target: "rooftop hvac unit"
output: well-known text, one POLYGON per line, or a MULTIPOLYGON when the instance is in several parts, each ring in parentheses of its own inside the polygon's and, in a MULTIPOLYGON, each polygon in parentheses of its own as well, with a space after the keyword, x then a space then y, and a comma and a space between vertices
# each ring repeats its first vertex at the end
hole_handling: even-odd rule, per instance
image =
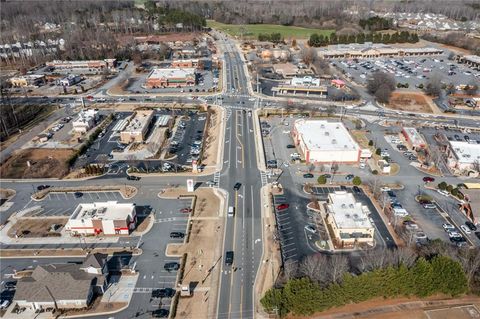
POLYGON ((341 204, 341 208, 346 208, 346 204, 341 204))
POLYGON ((339 126, 337 124, 336 129, 339 129, 339 126))
POLYGON ((329 132, 327 130, 325 133, 325 136, 329 136, 329 132))
POLYGON ((345 214, 346 219, 347 218, 350 218, 350 214, 345 214))
POLYGON ((336 139, 332 139, 332 143, 331 141, 332 144, 337 144, 337 143, 336 139))
POLYGON ((344 148, 347 149, 349 147, 346 145, 344 145, 344 148))
POLYGON ((353 214, 353 218, 356 219, 359 217, 358 214, 353 214))
POLYGON ((323 124, 320 125, 321 128, 325 128, 325 125, 323 124))
POLYGON ((354 208, 354 205, 353 204, 349 204, 350 209, 351 208, 354 208))

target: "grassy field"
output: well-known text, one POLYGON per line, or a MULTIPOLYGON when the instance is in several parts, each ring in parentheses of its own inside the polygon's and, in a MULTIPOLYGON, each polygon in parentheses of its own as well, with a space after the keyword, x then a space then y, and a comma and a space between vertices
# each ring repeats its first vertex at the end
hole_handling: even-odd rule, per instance
POLYGON ((233 36, 240 36, 242 32, 245 32, 244 36, 248 38, 257 38, 259 34, 281 33, 284 38, 309 38, 311 34, 316 33, 318 34, 329 35, 335 31, 333 30, 312 29, 293 26, 288 26, 268 24, 260 24, 238 25, 225 24, 211 20, 207 20, 207 26, 227 33, 233 36))

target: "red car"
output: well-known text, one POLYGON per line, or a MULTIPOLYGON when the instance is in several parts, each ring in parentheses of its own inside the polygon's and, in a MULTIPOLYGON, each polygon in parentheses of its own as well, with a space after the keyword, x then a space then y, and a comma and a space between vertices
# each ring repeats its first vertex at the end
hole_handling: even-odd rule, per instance
POLYGON ((281 204, 276 207, 277 210, 284 210, 288 208, 289 206, 289 204, 284 204, 286 203, 282 204, 281 204))
POLYGON ((91 101, 92 99, 93 101, 94 97, 90 95, 86 97, 86 99, 91 101))
POLYGON ((428 177, 423 177, 423 181, 426 183, 434 182, 436 180, 432 177, 430 177, 426 176, 428 177))
POLYGON ((185 208, 180 209, 180 212, 183 213, 188 213, 192 212, 192 209, 187 207, 185 208))

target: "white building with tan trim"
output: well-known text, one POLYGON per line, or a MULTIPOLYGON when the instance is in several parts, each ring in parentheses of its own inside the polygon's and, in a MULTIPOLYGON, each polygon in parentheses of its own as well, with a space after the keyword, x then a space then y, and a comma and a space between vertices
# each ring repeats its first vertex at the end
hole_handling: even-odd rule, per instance
POLYGON ((153 118, 153 111, 138 111, 132 115, 130 119, 128 124, 120 134, 121 143, 128 144, 134 142, 138 142, 140 143, 145 141, 146 135, 148 131, 149 126, 153 118))
POLYGON ((356 201, 352 193, 344 191, 336 191, 333 193, 329 193, 327 202, 324 206, 326 214, 325 219, 331 232, 332 240, 339 246, 346 248, 355 246, 359 244, 363 244, 374 245, 374 227, 367 216, 370 214, 368 207, 356 201))
POLYGON ((438 55, 443 53, 443 50, 431 47, 415 48, 400 48, 382 44, 374 44, 370 42, 367 42, 363 44, 344 44, 330 45, 324 48, 317 49, 318 56, 327 59, 333 59, 340 58, 338 59, 369 58, 392 57, 415 56, 419 56, 438 55))
POLYGON ((307 163, 338 163, 355 164, 359 162, 361 155, 361 148, 353 138, 345 127, 341 122, 330 122, 323 120, 310 120, 300 119, 295 121, 292 131, 292 135, 294 143, 303 154, 307 163))

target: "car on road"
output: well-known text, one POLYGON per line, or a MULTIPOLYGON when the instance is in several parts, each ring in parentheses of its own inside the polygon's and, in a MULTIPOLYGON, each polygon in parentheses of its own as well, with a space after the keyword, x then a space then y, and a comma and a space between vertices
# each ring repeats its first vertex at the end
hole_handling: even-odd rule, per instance
POLYGON ((423 177, 423 181, 426 183, 434 182, 436 180, 432 177, 431 177, 425 176, 427 177, 423 177))
POLYGON ((37 185, 37 190, 41 191, 42 190, 49 188, 50 188, 50 185, 39 185, 38 187, 37 185))
POLYGON ((421 206, 423 206, 423 208, 428 209, 435 209, 436 207, 436 205, 430 202, 429 203, 425 203, 421 206))
POLYGON ((322 175, 326 177, 324 178, 328 178, 327 179, 332 177, 332 175, 330 174, 324 174, 322 175))
POLYGON ((168 271, 168 272, 172 271, 176 271, 178 270, 180 266, 178 262, 169 262, 164 265, 164 270, 168 271))
POLYGON ((279 205, 275 208, 278 210, 284 210, 289 208, 289 204, 285 203, 279 205))
POLYGON ((295 148, 295 145, 289 144, 286 146, 289 150, 290 149, 295 148))
POLYGON ((441 226, 445 229, 444 230, 448 231, 456 229, 455 228, 452 224, 448 223, 445 223, 441 226))
POLYGON ((310 225, 307 225, 304 227, 306 231, 313 233, 316 233, 316 228, 314 226, 310 225))
POLYGON ((471 230, 465 225, 461 225, 460 228, 467 234, 471 234, 471 230))
POLYGON ((238 182, 236 183, 235 184, 233 188, 234 190, 238 191, 241 187, 242 184, 238 182))
POLYGON ((234 258, 234 252, 232 251, 227 251, 225 255, 225 265, 229 266, 233 264, 234 258))
POLYGON ((216 183, 213 181, 207 181, 206 184, 207 186, 211 187, 215 186, 216 183))
POLYGON ((156 289, 152 290, 152 297, 155 298, 170 298, 174 296, 175 294, 175 289, 169 288, 159 288, 161 289, 156 289))
POLYGON ((181 213, 190 213, 192 212, 192 208, 188 207, 186 207, 179 210, 181 213))
POLYGON ((75 192, 74 195, 75 198, 81 198, 83 195, 83 193, 81 192, 75 192))
POLYGON ((361 193, 361 189, 357 186, 353 186, 353 188, 352 188, 355 193, 360 194, 361 193))
POLYGON ((476 231, 477 229, 476 225, 472 222, 470 221, 466 221, 465 224, 471 231, 476 231))
POLYGON ((303 174, 303 178, 313 178, 314 176, 314 175, 310 173, 305 173, 307 174, 303 174))
POLYGON ((129 176, 131 175, 127 176, 127 180, 133 180, 137 181, 141 179, 140 177, 134 176, 129 176))
POLYGON ((185 234, 181 232, 171 232, 170 234, 170 238, 184 238, 185 234))
POLYGON ((383 192, 388 192, 392 190, 388 187, 384 186, 379 189, 383 192))
POLYGON ((157 309, 153 311, 152 312, 152 317, 155 318, 168 318, 169 314, 169 310, 160 308, 161 309, 157 309))

